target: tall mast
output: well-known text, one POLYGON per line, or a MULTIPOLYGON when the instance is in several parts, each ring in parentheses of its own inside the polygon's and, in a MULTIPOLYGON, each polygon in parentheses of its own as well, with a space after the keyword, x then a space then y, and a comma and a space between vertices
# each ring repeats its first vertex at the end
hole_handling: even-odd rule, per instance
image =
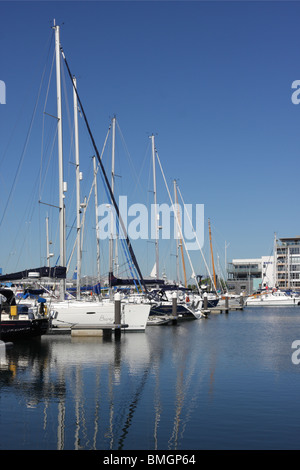
POLYGON ((73 92, 74 114, 74 124, 75 146, 75 154, 76 176, 76 196, 77 218, 77 271, 76 288, 77 300, 81 299, 80 298, 80 290, 81 268, 81 242, 80 238, 81 232, 81 218, 80 195, 80 179, 79 156, 79 150, 78 127, 78 106, 76 90, 77 86, 75 77, 73 77, 73 92))
MULTIPOLYGON (((175 181, 174 179, 174 187, 175 199, 175 203, 177 211, 177 219, 176 217, 178 229, 180 231, 180 235, 182 232, 181 228, 180 223, 181 225, 180 216, 178 203, 177 188, 176 179, 175 181)), ((187 283, 186 274, 185 264, 183 248, 183 244, 181 234, 180 237, 180 241, 179 245, 181 249, 182 263, 183 267, 184 277, 185 287, 187 287, 187 283)))
MULTIPOLYGON (((117 118, 113 117, 112 122, 112 160, 111 181, 111 190, 113 197, 114 195, 115 172, 115 125, 116 119, 117 118)), ((110 274, 113 274, 113 226, 114 226, 113 222, 114 218, 113 211, 113 205, 111 200, 111 217, 110 230, 109 251, 109 270, 110 274)), ((112 289, 110 285, 110 296, 112 299, 112 289)))
POLYGON ((277 240, 276 231, 274 234, 274 241, 273 258, 273 287, 275 288, 277 284, 277 240))
MULTIPOLYGON (((176 238, 176 266, 177 280, 178 286, 180 281, 179 266, 179 233, 178 224, 176 221, 176 227, 177 231, 176 238)), ((174 193, 175 207, 175 211, 177 207, 177 199, 176 184, 176 180, 173 181, 174 189, 174 193)), ((176 220, 177 222, 177 217, 176 220)))
POLYGON ((212 261, 213 273, 214 283, 215 291, 217 291, 216 275, 215 272, 214 260, 212 244, 211 229, 210 223, 210 219, 208 219, 209 233, 210 241, 211 255, 212 261))
MULTIPOLYGON (((61 83, 60 60, 60 29, 58 25, 55 25, 55 21, 54 19, 55 39, 56 65, 56 75, 57 97, 57 109, 58 131, 58 158, 59 180, 59 217, 60 239, 60 264, 62 267, 66 267, 65 224, 64 194, 63 167, 63 158, 62 135, 62 114, 61 91, 61 83)), ((63 300, 65 295, 65 279, 60 280, 60 299, 63 300)))
MULTIPOLYGON (((98 201, 97 180, 97 173, 96 162, 96 158, 97 157, 93 156, 93 160, 94 178, 94 184, 95 204, 95 213, 96 227, 97 227, 98 221, 98 201)), ((96 230, 96 243, 97 263, 97 279, 99 283, 100 281, 100 241, 98 235, 97 229, 96 230)))
POLYGON ((49 218, 47 214, 46 221, 46 243, 47 261, 47 265, 50 269, 50 259, 53 255, 53 253, 50 253, 49 247, 52 242, 49 241, 49 218))
POLYGON ((155 275, 156 279, 160 278, 159 277, 159 231, 158 218, 159 216, 157 210, 157 203, 156 182, 156 176, 155 155, 155 148, 154 135, 152 134, 150 138, 151 138, 152 144, 152 152, 153 174, 153 184, 154 200, 155 222, 155 254, 156 252, 155 275))

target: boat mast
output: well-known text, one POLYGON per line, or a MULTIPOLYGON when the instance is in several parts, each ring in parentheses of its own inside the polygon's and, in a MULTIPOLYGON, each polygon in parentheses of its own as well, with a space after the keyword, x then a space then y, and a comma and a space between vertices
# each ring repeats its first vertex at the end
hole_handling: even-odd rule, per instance
MULTIPOLYGON (((180 218, 178 202, 177 189, 177 184, 175 179, 174 182, 174 190, 175 206, 177 210, 177 219, 176 217, 178 232, 180 228, 180 232, 178 233, 182 233, 180 225, 180 218)), ((185 267, 185 263, 183 249, 183 244, 182 239, 180 234, 180 242, 178 246, 180 246, 181 249, 182 263, 183 268, 184 276, 185 287, 187 287, 186 271, 185 267)), ((177 244, 178 242, 178 236, 177 238, 177 244)))
POLYGON ((277 240, 276 231, 274 234, 274 241, 273 258, 273 287, 275 288, 277 285, 277 240))
POLYGON ((47 261, 47 265, 50 269, 50 258, 53 257, 53 253, 50 253, 49 247, 52 242, 49 241, 49 218, 47 214, 46 221, 46 243, 47 261))
POLYGON ((96 232, 96 244, 97 264, 97 279, 100 284, 100 240, 98 234, 97 228, 98 220, 98 200, 97 179, 96 156, 93 156, 93 160, 94 178, 94 185, 95 205, 95 212, 96 232))
POLYGON ((153 134, 149 137, 151 138, 152 146, 152 153, 153 175, 153 183, 154 201, 155 223, 155 251, 156 255, 155 276, 157 280, 159 277, 159 227, 158 220, 159 216, 157 212, 157 202, 156 181, 156 176, 155 155, 155 147, 154 136, 153 134))
MULTIPOLYGON (((115 170, 115 125, 116 119, 117 118, 113 117, 112 122, 112 160, 111 181, 111 188, 112 194, 114 197, 115 170)), ((113 272, 113 226, 114 226, 113 222, 114 218, 113 211, 113 204, 111 200, 111 215, 110 230, 109 251, 109 271, 112 276, 113 272)), ((112 288, 110 285, 110 297, 112 300, 112 288)))
POLYGON ((81 231, 81 218, 80 195, 80 180, 79 155, 79 151, 78 128, 78 106, 76 90, 77 85, 75 76, 73 79, 73 92, 74 114, 74 125, 75 147, 75 154, 76 176, 76 195, 77 217, 77 271, 76 288, 76 292, 77 300, 80 300, 80 290, 81 268, 81 243, 80 239, 81 231))
MULTIPOLYGON (((176 220, 176 227, 177 231, 176 238, 176 265, 177 281, 178 287, 179 285, 180 280, 179 267, 179 233, 177 221, 177 217, 176 220)), ((174 193, 175 205, 177 204, 176 193, 176 180, 173 181, 174 189, 174 193)), ((176 208, 175 209, 176 211, 176 208)))
MULTIPOLYGON (((61 91, 61 82, 60 59, 60 27, 56 25, 54 19, 55 39, 56 65, 56 75, 57 97, 57 110, 58 132, 58 158, 59 180, 59 216, 60 238, 60 265, 64 268, 66 265, 66 252, 65 229, 65 217, 64 192, 63 169, 63 158, 62 135, 62 114, 61 91)), ((65 295, 65 279, 60 279, 60 300, 63 300, 65 295)))
POLYGON ((213 275, 215 291, 217 292, 216 274, 215 273, 214 258, 213 254, 212 241, 211 232, 210 219, 208 219, 209 233, 210 243, 211 253, 212 263, 213 271, 213 275))

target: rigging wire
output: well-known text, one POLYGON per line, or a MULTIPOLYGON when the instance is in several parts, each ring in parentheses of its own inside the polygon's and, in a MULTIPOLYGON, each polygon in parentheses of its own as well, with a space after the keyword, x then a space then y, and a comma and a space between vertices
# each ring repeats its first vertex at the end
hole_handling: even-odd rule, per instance
POLYGON ((97 156, 97 158, 101 168, 101 176, 104 180, 106 189, 109 192, 110 198, 115 208, 116 213, 118 217, 118 229, 120 223, 125 238, 128 251, 132 260, 133 264, 134 271, 137 271, 138 275, 139 282, 141 282, 146 293, 149 292, 148 291, 138 264, 130 241, 127 234, 119 209, 116 203, 115 198, 109 183, 104 167, 100 158, 99 152, 97 147, 92 133, 84 111, 77 89, 74 85, 72 75, 68 65, 68 63, 61 47, 61 50, 66 66, 79 103, 87 128, 97 156))
MULTIPOLYGON (((33 127, 34 120, 36 115, 41 93, 43 83, 47 65, 49 59, 51 47, 51 40, 50 42, 48 52, 45 65, 41 76, 39 89, 37 95, 35 104, 25 142, 23 149, 16 171, 14 178, 13 184, 10 191, 9 196, 7 200, 4 212, 1 219, 0 226, 1 226, 3 222, 17 184, 18 177, 22 166, 29 141, 33 127)), ((22 244, 18 243, 19 257, 16 263, 19 263, 20 258, 21 254, 24 255, 23 249, 26 237, 29 238, 29 225, 32 220, 35 208, 35 203, 34 205, 36 188, 40 187, 39 186, 39 175, 37 175, 37 180, 33 183, 32 188, 31 196, 28 203, 28 208, 22 212, 23 216, 21 221, 19 218, 20 225, 20 229, 16 231, 15 235, 14 244, 15 247, 16 243, 17 237, 21 232, 24 236, 24 232, 22 227, 27 214, 28 219, 26 222, 27 228, 22 244)), ((7 262, 8 264, 11 253, 10 252, 7 262)), ((52 33, 51 31, 50 40, 52 37, 52 33)), ((18 252, 14 251, 14 255, 18 252)))
POLYGON ((55 56, 55 52, 54 50, 51 67, 50 69, 48 82, 45 99, 43 111, 42 135, 41 144, 41 153, 40 170, 40 174, 39 195, 39 200, 41 200, 42 177, 42 171, 44 154, 43 152, 44 146, 44 142, 45 122, 45 113, 46 107, 48 100, 49 93, 53 70, 55 56))
POLYGON ((120 134, 121 139, 125 150, 126 151, 127 157, 133 172, 135 176, 136 183, 135 187, 132 192, 134 193, 138 186, 143 193, 144 188, 141 184, 140 178, 143 168, 145 160, 146 155, 145 155, 143 163, 140 168, 139 174, 137 174, 135 166, 133 162, 129 151, 123 134, 119 125, 118 121, 116 120, 117 127, 120 134))
POLYGON ((185 209, 190 223, 193 231, 195 235, 196 241, 198 246, 204 262, 208 273, 212 283, 213 283, 212 277, 205 258, 200 244, 198 238, 191 221, 190 216, 188 212, 184 203, 182 195, 179 187, 178 186, 178 191, 182 201, 183 205, 185 209))
POLYGON ((42 86, 44 79, 46 68, 46 64, 45 64, 41 79, 39 88, 34 108, 32 114, 29 127, 27 133, 24 146, 19 161, 13 181, 12 187, 11 187, 5 207, 0 221, 0 228, 3 222, 13 194, 14 193, 19 174, 22 166, 29 141, 33 125, 37 110, 38 104, 40 97, 42 86))
MULTIPOLYGON (((22 118, 21 117, 22 112, 22 108, 25 107, 25 100, 26 102, 25 98, 24 101, 21 110, 20 108, 20 113, 19 117, 16 121, 14 127, 12 131, 6 147, 0 160, 0 166, 1 166, 6 155, 11 142, 13 140, 13 136, 16 130, 17 126, 18 119, 22 118)), ((46 60, 47 63, 48 57, 52 48, 53 35, 51 30, 48 39, 46 42, 44 50, 45 49, 47 49, 47 44, 48 46, 48 51, 46 55, 47 59, 46 60), (49 42, 49 46, 48 44, 49 42)), ((44 51, 43 49, 42 56, 45 56, 44 51)), ((27 90, 28 94, 29 96, 29 90, 27 90)))
MULTIPOLYGON (((190 256, 186 247, 185 241, 182 232, 178 219, 177 211, 175 210, 174 212, 177 223, 177 226, 179 230, 181 237, 182 240, 184 244, 187 255, 192 271, 191 279, 195 279, 196 277, 190 256)), ((167 183, 163 170, 157 151, 156 154, 157 158, 160 168, 165 184, 168 194, 172 207, 174 207, 174 206, 170 192, 167 183)), ((200 289, 198 284, 197 282, 197 287, 199 291, 200 295, 201 294, 200 289)))

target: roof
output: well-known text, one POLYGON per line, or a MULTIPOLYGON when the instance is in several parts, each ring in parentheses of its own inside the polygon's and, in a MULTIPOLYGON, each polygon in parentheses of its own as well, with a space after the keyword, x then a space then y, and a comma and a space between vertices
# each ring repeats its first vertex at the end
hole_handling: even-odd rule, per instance
POLYGON ((298 241, 300 240, 300 236, 296 236, 294 237, 280 238, 280 241, 298 241))

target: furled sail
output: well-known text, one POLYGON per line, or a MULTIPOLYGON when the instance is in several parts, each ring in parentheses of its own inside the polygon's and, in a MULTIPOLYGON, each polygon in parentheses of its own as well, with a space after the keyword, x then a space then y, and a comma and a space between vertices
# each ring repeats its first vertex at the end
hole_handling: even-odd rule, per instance
MULTIPOLYGON (((109 284, 111 287, 118 286, 123 286, 136 285, 138 280, 134 279, 127 279, 117 278, 111 273, 109 273, 109 284)), ((164 280, 154 279, 143 279, 144 283, 147 285, 162 285, 164 284, 164 280)))
POLYGON ((13 273, 2 275, 0 277, 0 282, 14 281, 18 280, 31 278, 38 277, 43 277, 61 279, 66 279, 66 267, 57 266, 55 267, 43 267, 25 270, 13 273))

